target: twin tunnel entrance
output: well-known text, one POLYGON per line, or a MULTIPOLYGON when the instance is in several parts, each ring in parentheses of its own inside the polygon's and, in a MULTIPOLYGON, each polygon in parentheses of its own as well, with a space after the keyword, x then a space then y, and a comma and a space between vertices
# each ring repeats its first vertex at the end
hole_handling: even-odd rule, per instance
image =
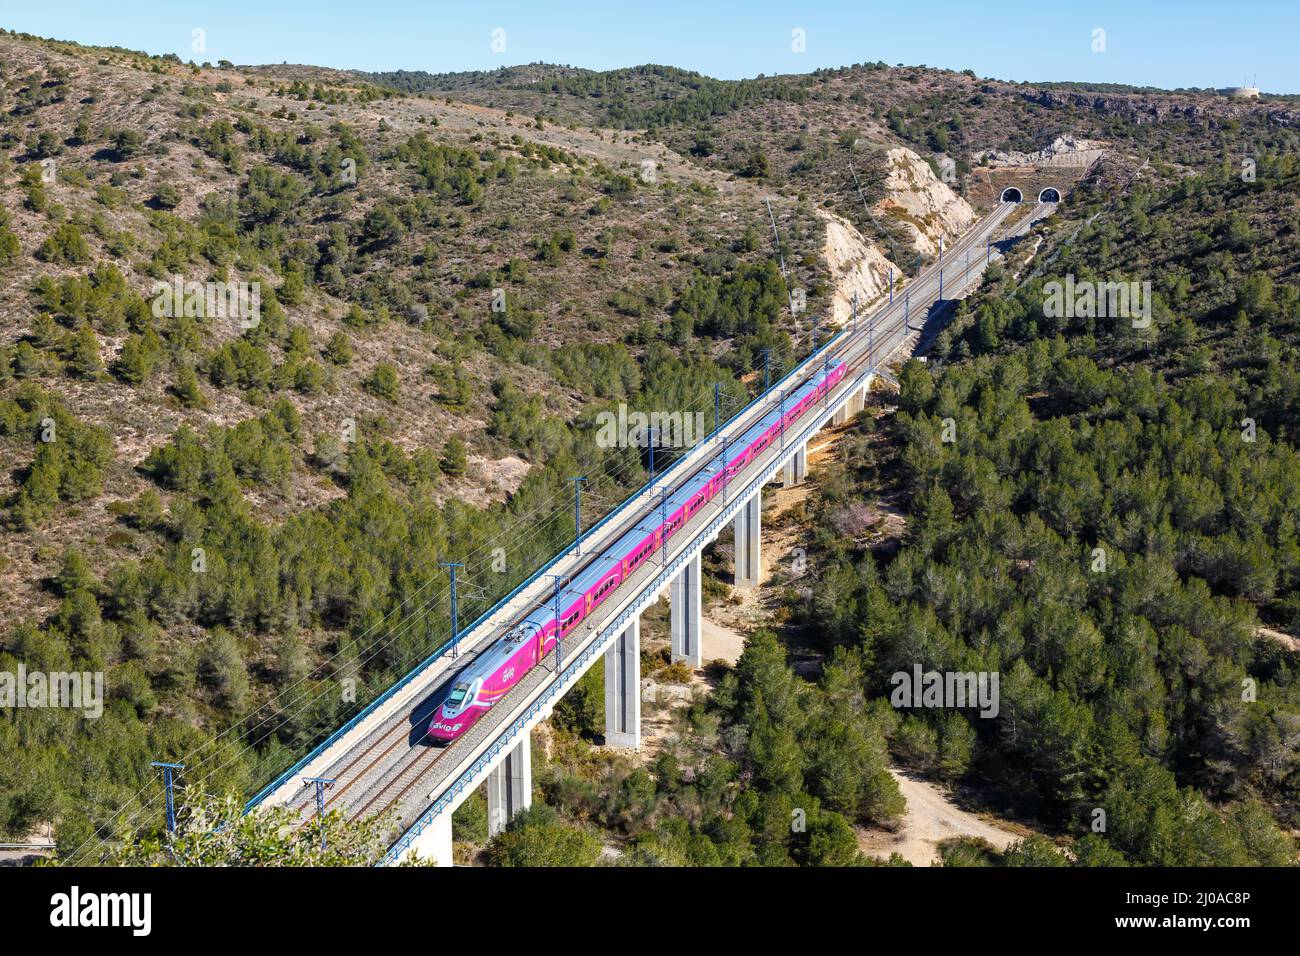
MULTIPOLYGON (((1038 197, 1038 203, 1059 203, 1061 199, 1060 191, 1052 186, 1042 189, 1038 197)), ((1000 198, 1002 202, 1013 202, 1018 203, 1024 200, 1022 191, 1016 187, 1008 187, 1003 190, 1000 198)))

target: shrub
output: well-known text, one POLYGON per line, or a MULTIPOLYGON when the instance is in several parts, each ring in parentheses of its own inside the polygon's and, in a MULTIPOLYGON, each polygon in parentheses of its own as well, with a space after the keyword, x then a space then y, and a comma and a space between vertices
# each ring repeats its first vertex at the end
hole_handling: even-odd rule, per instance
POLYGON ((372 394, 391 402, 396 400, 400 391, 400 380, 396 369, 391 363, 381 362, 376 365, 371 374, 363 383, 364 387, 372 394))
POLYGON ((90 257, 89 248, 79 228, 71 223, 63 223, 53 232, 38 249, 37 256, 43 261, 58 264, 80 264, 88 262, 90 257))

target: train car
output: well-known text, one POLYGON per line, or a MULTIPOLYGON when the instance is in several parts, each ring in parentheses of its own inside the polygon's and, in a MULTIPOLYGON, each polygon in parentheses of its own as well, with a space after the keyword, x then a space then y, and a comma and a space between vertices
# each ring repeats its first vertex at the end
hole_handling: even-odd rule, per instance
MULTIPOLYGON (((552 608, 540 607, 535 609, 500 640, 492 645, 454 678, 448 695, 435 711, 428 729, 430 736, 437 741, 450 742, 464 733, 542 659, 555 642, 555 616, 552 608)), ((580 602, 581 596, 566 588, 562 593, 561 602, 570 601, 569 614, 580 602)))
POLYGON ((597 556, 575 576, 562 582, 558 598, 559 624, 554 597, 537 607, 454 678, 449 692, 432 717, 427 733, 436 741, 448 743, 461 736, 553 649, 557 639, 567 636, 627 578, 648 561, 733 478, 844 377, 848 368, 841 363, 820 373, 788 397, 784 407, 771 410, 728 446, 727 461, 709 462, 597 556))

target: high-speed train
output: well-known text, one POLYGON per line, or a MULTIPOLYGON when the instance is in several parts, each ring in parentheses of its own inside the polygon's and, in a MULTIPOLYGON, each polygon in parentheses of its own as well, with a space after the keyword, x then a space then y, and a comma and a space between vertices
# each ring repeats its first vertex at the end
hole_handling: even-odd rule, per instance
MULTIPOLYGON (((558 624, 562 636, 568 635, 630 575, 637 569, 755 457, 803 414, 844 378, 848 368, 841 361, 824 368, 791 395, 783 415, 779 407, 765 415, 728 448, 726 462, 716 460, 703 468, 668 497, 666 507, 656 508, 560 587, 558 624)), ((428 733, 436 741, 449 742, 461 736, 546 656, 556 643, 556 602, 552 599, 540 605, 454 677, 449 694, 433 714, 428 733)))

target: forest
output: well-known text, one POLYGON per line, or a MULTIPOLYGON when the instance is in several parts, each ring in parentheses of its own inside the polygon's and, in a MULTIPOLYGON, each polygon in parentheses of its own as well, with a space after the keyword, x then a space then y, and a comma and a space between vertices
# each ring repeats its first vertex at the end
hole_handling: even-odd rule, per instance
MULTIPOLYGON (((599 414, 622 404, 687 412, 733 414, 809 350, 809 318, 790 316, 791 290, 805 287, 815 314, 830 294, 815 209, 831 198, 857 221, 851 158, 872 202, 881 194, 880 145, 907 142, 932 155, 988 142, 1029 147, 1028 127, 1100 130, 1127 144, 1168 150, 1158 174, 1116 191, 1113 177, 1086 181, 1021 272, 995 267, 922 362, 903 365, 894 415, 862 414, 815 485, 805 513, 815 573, 789 586, 734 668, 709 668, 713 690, 684 708, 678 738, 644 766, 600 752, 604 692, 596 669, 556 709, 536 807, 491 841, 480 796, 456 814, 457 837, 498 865, 598 863, 611 843, 630 865, 870 865, 857 840, 863 828, 897 828, 906 808, 891 767, 964 789, 1036 832, 1003 852, 966 840, 941 847, 946 865, 1294 864, 1300 772, 1300 461, 1296 449, 1300 176, 1291 155, 1261 156, 1249 179, 1223 155, 1233 134, 1276 146, 1283 138, 1258 116, 1207 131, 1177 118, 1147 125, 944 71, 867 65, 800 78, 725 82, 668 67, 444 77, 411 74, 307 81, 96 50, 93 65, 118 70, 119 89, 92 87, 77 47, 0 36, 0 298, 14 320, 0 344, 1 574, 28 577, 0 627, 0 670, 105 671, 108 697, 102 718, 51 708, 0 714, 0 835, 20 839, 51 820, 60 853, 109 844, 108 862, 165 863, 154 759, 187 758, 185 860, 356 864, 374 852, 379 824, 332 821, 333 856, 236 812, 245 799, 450 638, 445 561, 462 561, 461 626, 574 539, 571 476, 587 475, 585 527, 649 477, 641 448, 602 448, 593 438, 599 414), (915 667, 1001 674, 999 715, 890 707, 889 676, 915 667), (1065 278, 1151 282, 1152 325, 1046 314, 1045 283, 1065 278), (261 317, 246 329, 159 307, 147 289, 178 277, 259 283, 261 317), (492 122, 432 95, 469 90, 569 104, 563 120, 594 116, 607 129, 549 137, 550 111, 502 112, 492 122), (638 174, 642 129, 658 130, 684 158, 658 182, 638 174), (822 110, 810 129, 749 121, 786 106, 822 110), (772 244, 759 191, 784 188, 772 244), (904 531, 881 542, 883 499, 898 503, 904 531), (859 119, 890 132, 859 155, 859 119), (818 667, 796 669, 790 647, 815 651, 818 667), (203 842, 216 820, 230 823, 228 839, 203 842)), ((645 668, 684 683, 681 667, 653 657, 645 668)), ((722 594, 716 553, 709 588, 722 594)))
MULTIPOLYGON (((684 713, 677 738, 646 769, 596 755, 589 746, 604 726, 600 681, 584 681, 555 716, 560 736, 540 777, 548 808, 539 808, 486 845, 490 860, 503 865, 596 860, 602 835, 618 835, 627 865, 864 865, 854 826, 895 827, 904 809, 890 765, 978 796, 982 807, 1035 830, 1002 852, 973 837, 941 842, 938 861, 945 866, 1295 865, 1300 782, 1300 543, 1300 462, 1294 442, 1300 297, 1293 275, 1300 180, 1291 157, 1265 157, 1253 183, 1227 167, 1116 199, 1086 188, 1033 273, 1018 277, 998 267, 937 342, 931 362, 904 365, 896 416, 866 410, 842 439, 837 459, 811 475, 809 575, 787 578, 780 630, 751 633, 738 666, 684 713), (1071 272, 1081 280, 1117 275, 1150 279, 1157 288, 1153 324, 1143 330, 1122 319, 1047 317, 1043 284, 1071 272), (918 665, 927 670, 1000 673, 1000 712, 891 707, 890 676, 918 665), (789 640, 823 656, 818 677, 797 676, 786 657, 789 640), (881 538, 884 498, 904 501, 905 534, 881 538)), ((458 838, 486 844, 483 806, 470 803, 457 815, 458 838)))
POLYGON ((937 362, 904 367, 898 413, 888 427, 898 450, 889 459, 850 463, 832 482, 815 523, 827 563, 801 612, 827 648, 850 648, 867 662, 866 689, 883 696, 889 675, 918 661, 929 670, 1001 671, 1001 713, 992 721, 924 709, 904 717, 890 750, 909 765, 946 779, 980 783, 995 805, 1071 839, 1079 858, 1158 865, 1292 864, 1300 770, 1300 689, 1292 640, 1300 631, 1300 458, 1294 445, 1300 295, 1293 282, 1297 173, 1290 157, 1262 161, 1259 181, 1247 184, 1227 168, 1107 203, 1101 195, 1083 196, 1072 216, 1087 227, 1028 277, 995 276, 940 339, 937 362), (1156 319, 1149 330, 1120 319, 1045 319, 1043 283, 1054 275, 1105 276, 1122 263, 1127 276, 1151 277, 1157 285, 1156 319), (908 489, 907 533, 896 554, 879 556, 842 535, 850 516, 887 481, 908 489))

